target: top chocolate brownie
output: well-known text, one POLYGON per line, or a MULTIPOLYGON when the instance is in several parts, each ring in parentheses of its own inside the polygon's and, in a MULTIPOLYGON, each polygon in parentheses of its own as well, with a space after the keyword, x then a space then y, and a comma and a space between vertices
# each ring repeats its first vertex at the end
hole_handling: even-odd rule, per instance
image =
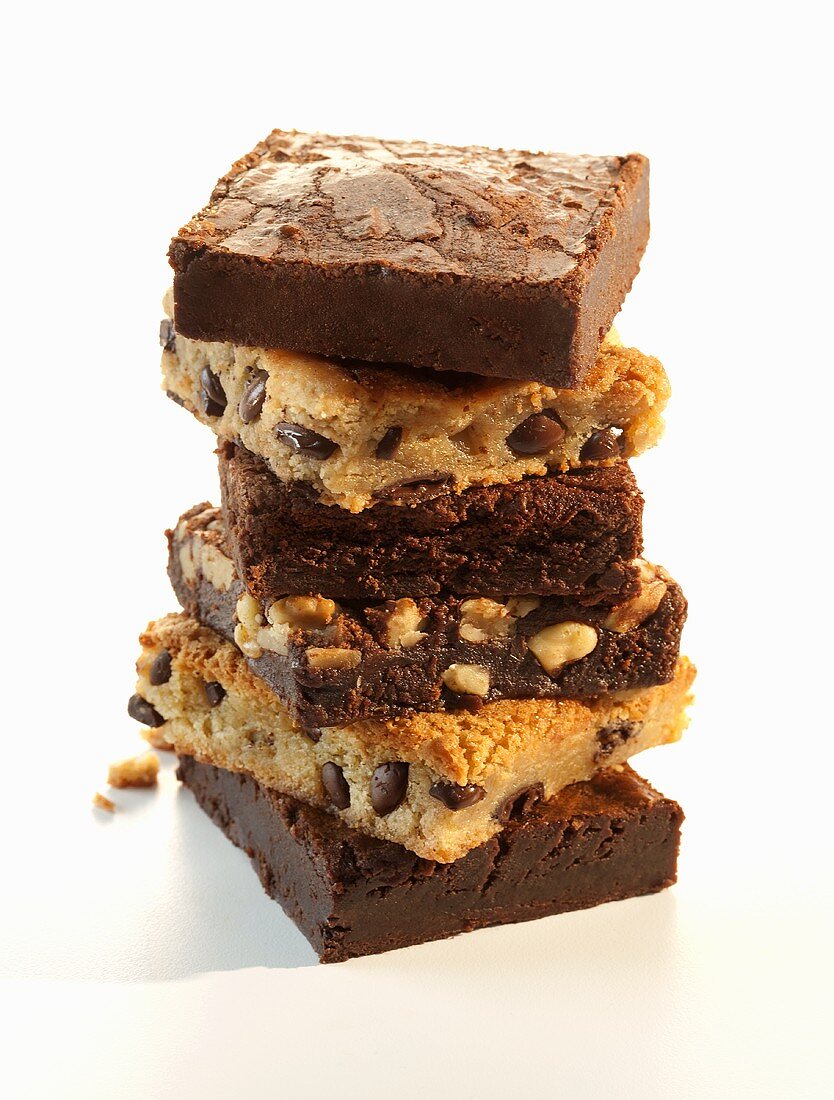
POLYGON ((597 350, 635 277, 648 235, 648 161, 638 154, 602 157, 454 147, 275 130, 217 183, 208 205, 175 236, 169 254, 174 270, 175 330, 188 338, 259 347, 279 347, 325 355, 466 371, 484 375, 534 380, 565 389, 576 385, 595 361, 597 350))

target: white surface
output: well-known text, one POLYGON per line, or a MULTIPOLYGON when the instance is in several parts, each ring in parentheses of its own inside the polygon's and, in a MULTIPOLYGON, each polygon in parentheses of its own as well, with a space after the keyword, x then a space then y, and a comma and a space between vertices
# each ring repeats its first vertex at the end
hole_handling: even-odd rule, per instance
POLYGON ((592 5, 577 19, 555 5, 395 5, 292 8, 208 4, 27 8, 6 21, 4 181, 14 208, 5 207, 4 541, 13 580, 4 590, 4 848, 0 923, 7 1012, 0 1075, 12 1097, 443 1096, 815 1097, 831 1094, 831 570, 830 520, 806 509, 831 504, 831 159, 823 28, 808 15, 816 5, 592 5), (119 814, 107 820, 88 805, 111 760, 140 747, 123 705, 132 688, 137 629, 174 604, 165 579, 162 530, 195 500, 217 496, 210 435, 158 392, 156 333, 169 235, 204 201, 216 176, 274 125, 604 152, 639 148, 653 158, 653 239, 619 324, 625 339, 663 358, 676 388, 664 444, 636 466, 647 499, 646 546, 682 581, 693 605, 685 645, 702 668, 692 729, 680 746, 644 755, 638 768, 687 809, 679 885, 667 894, 332 967, 317 967, 304 940, 263 894, 245 859, 208 824, 166 768, 158 793, 116 793, 119 814))

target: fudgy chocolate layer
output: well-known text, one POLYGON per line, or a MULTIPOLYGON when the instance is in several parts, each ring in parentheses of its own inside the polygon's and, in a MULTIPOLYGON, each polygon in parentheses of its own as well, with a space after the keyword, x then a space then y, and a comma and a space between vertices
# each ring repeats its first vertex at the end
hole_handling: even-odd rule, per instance
POLYGON ((636 274, 648 237, 648 161, 639 155, 596 157, 466 148, 275 130, 217 183, 208 205, 175 236, 169 253, 174 272, 176 330, 190 338, 257 347, 278 347, 379 362, 404 363, 573 386, 585 375, 636 274))
POLYGON ((199 805, 252 862, 267 893, 281 904, 325 962, 335 962, 450 936, 490 925, 513 923, 658 891, 674 883, 683 812, 674 801, 664 798, 627 767, 602 770, 591 781, 566 788, 554 800, 529 806, 524 797, 499 834, 454 863, 440 864, 420 858, 397 844, 369 837, 342 824, 330 814, 262 787, 246 774, 231 773, 181 755, 177 776, 194 793, 199 805))
POLYGON ((383 502, 359 514, 321 503, 306 484, 280 482, 261 458, 227 442, 218 449, 224 520, 228 543, 240 577, 252 595, 265 606, 288 594, 318 593, 334 599, 413 599, 445 592, 464 596, 516 593, 570 597, 585 606, 612 605, 636 594, 639 584, 633 561, 642 551, 642 497, 627 463, 530 477, 509 485, 478 486, 456 494, 439 485, 408 486, 412 503, 393 505, 383 502))
POLYGON ((295 720, 308 729, 346 724, 358 719, 392 717, 414 711, 474 709, 499 699, 586 697, 669 682, 674 675, 686 605, 681 589, 663 572, 645 564, 649 579, 635 607, 583 608, 576 601, 558 597, 501 600, 444 598, 343 605, 317 597, 282 600, 274 611, 275 626, 250 603, 230 561, 217 509, 201 504, 184 515, 169 536, 169 577, 182 608, 231 642, 238 642, 252 670, 277 693, 295 720), (548 661, 548 642, 557 662, 548 661))

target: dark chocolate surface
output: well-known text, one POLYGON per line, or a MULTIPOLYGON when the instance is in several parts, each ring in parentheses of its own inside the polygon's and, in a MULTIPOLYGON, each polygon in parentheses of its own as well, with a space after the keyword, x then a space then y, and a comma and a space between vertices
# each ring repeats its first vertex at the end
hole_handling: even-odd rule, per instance
POLYGON ((265 606, 288 594, 320 593, 332 599, 414 599, 446 592, 463 596, 511 593, 573 597, 584 606, 611 605, 635 594, 639 585, 631 560, 641 554, 643 499, 627 463, 530 477, 509 485, 473 487, 456 494, 441 487, 430 498, 407 505, 380 503, 358 514, 321 503, 309 485, 279 482, 262 459, 234 444, 222 444, 218 450, 224 521, 228 544, 242 582, 265 606))
POLYGON ((512 923, 659 891, 675 882, 682 811, 628 768, 603 770, 591 781, 566 788, 554 801, 536 803, 512 814, 501 833, 451 865, 424 860, 400 846, 347 828, 330 814, 261 787, 247 775, 227 772, 182 756, 177 774, 213 821, 250 858, 268 895, 278 901, 311 943, 323 962, 335 962, 441 938, 491 925, 512 923))
POLYGON ((275 130, 220 179, 207 206, 180 231, 171 244, 177 331, 189 337, 261 347, 282 347, 328 355, 539 380, 558 387, 574 386, 587 371, 639 268, 648 235, 648 161, 637 154, 604 157, 467 148, 275 130))
MULTIPOLYGON (((260 658, 245 657, 253 671, 278 694, 296 721, 308 729, 338 725, 369 717, 389 718, 415 710, 436 711, 477 707, 486 702, 514 698, 592 697, 615 691, 653 686, 673 679, 687 604, 679 587, 671 581, 658 609, 641 624, 621 634, 603 627, 608 609, 581 607, 575 600, 544 596, 538 607, 516 620, 512 636, 476 642, 460 637, 461 600, 453 596, 418 601, 424 639, 413 646, 391 646, 387 634, 393 603, 341 605, 325 629, 296 629, 290 632, 287 655, 265 650, 260 658), (599 636, 593 652, 549 676, 528 646, 528 639, 546 626, 563 621, 578 621, 594 626, 599 636), (446 687, 441 674, 455 663, 476 665, 489 671, 490 687, 486 697, 458 694, 446 687), (348 668, 316 668, 307 658, 321 646, 345 648, 358 655, 358 663, 348 668)), ((189 541, 217 517, 217 511, 201 504, 181 518, 177 531, 169 532, 169 578, 183 610, 234 643, 236 603, 245 590, 239 579, 223 591, 212 585, 198 568, 191 581, 182 574, 180 539, 189 541)), ((214 530, 210 537, 217 549, 227 552, 221 536, 214 530)))

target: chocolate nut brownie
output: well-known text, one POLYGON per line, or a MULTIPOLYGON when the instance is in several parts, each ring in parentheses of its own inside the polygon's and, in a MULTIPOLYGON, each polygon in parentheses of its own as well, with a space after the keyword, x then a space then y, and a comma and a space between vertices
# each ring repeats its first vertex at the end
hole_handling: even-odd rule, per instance
POLYGON ((577 384, 592 366, 600 343, 630 289, 648 238, 648 162, 641 156, 576 156, 274 131, 218 181, 208 205, 174 237, 169 254, 174 273, 176 330, 191 338, 254 347, 275 347, 382 362, 396 362, 510 378, 532 379, 563 388, 577 384))
POLYGON ((427 859, 452 862, 500 831, 505 814, 522 789, 539 788, 547 799, 569 784, 589 779, 600 767, 618 764, 645 748, 678 740, 687 723, 686 712, 694 669, 681 658, 673 681, 665 685, 615 694, 591 701, 560 699, 501 701, 484 705, 479 712, 420 713, 389 720, 371 719, 312 732, 299 729, 273 691, 253 673, 236 647, 182 613, 151 624, 142 636, 137 696, 155 716, 151 725, 175 750, 228 770, 249 772, 258 782, 330 811, 366 833, 401 844, 427 859))
POLYGON ((568 786, 550 801, 541 801, 511 816, 502 832, 455 862, 444 864, 424 860, 398 845, 363 834, 322 811, 260 785, 250 776, 228 772, 183 754, 177 774, 215 824, 249 856, 267 893, 281 904, 326 963, 383 952, 497 924, 513 923, 655 892, 674 884, 683 812, 675 802, 660 795, 627 766, 602 769, 589 781, 568 786))
POLYGON ((264 608, 287 595, 320 594, 333 599, 416 599, 445 592, 464 596, 515 593, 572 597, 585 606, 618 603, 637 594, 640 582, 633 560, 641 554, 642 497, 627 463, 529 477, 510 485, 476 486, 457 494, 439 482, 408 486, 409 504, 384 502, 357 515, 336 506, 324 506, 310 485, 278 481, 264 460, 233 444, 223 443, 218 450, 224 522, 228 547, 241 580, 264 608))
POLYGON ((686 605, 679 587, 662 569, 639 560, 640 592, 614 608, 580 606, 576 601, 558 597, 509 596, 502 599, 445 597, 345 604, 318 595, 286 596, 264 609, 248 594, 234 571, 218 510, 205 503, 189 510, 169 534, 169 576, 180 604, 192 616, 238 645, 254 672, 277 693, 296 722, 307 728, 338 725, 369 717, 390 717, 416 710, 478 709, 485 703, 504 698, 585 697, 668 682, 674 675, 686 605))
POLYGON ((472 375, 323 359, 277 349, 269 350, 187 340, 165 327, 162 363, 165 391, 223 439, 241 442, 248 450, 263 457, 278 480, 308 482, 323 501, 357 512, 386 500, 396 504, 402 488, 415 483, 445 481, 456 493, 472 485, 514 482, 525 476, 585 465, 606 464, 640 454, 658 441, 663 429, 662 414, 670 389, 660 362, 624 346, 610 333, 585 379, 575 390, 556 390, 536 382, 500 381, 472 375))

